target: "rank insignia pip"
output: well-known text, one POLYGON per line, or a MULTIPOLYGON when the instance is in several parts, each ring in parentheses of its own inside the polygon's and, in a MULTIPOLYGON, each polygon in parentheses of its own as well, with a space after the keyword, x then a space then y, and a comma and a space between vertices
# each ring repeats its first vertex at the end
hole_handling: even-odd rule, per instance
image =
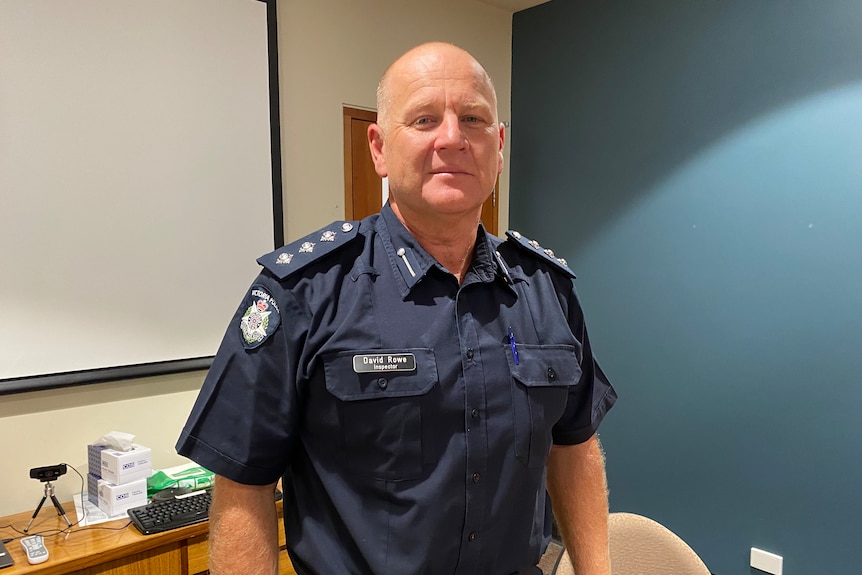
POLYGON ((255 284, 250 290, 244 303, 245 311, 240 321, 240 328, 243 346, 247 349, 253 349, 261 345, 268 337, 274 333, 280 324, 281 318, 279 309, 276 301, 266 288, 255 284))

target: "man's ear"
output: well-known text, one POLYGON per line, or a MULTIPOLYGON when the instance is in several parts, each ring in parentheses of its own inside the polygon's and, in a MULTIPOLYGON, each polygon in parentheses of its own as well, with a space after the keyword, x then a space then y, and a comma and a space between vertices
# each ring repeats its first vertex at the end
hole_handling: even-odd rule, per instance
POLYGON ((388 173, 383 152, 384 140, 382 128, 377 123, 373 123, 368 127, 367 134, 369 147, 376 172, 381 178, 387 177, 388 173))
POLYGON ((499 139, 498 162, 498 168, 497 172, 498 176, 502 173, 504 165, 504 160, 503 151, 505 140, 505 124, 501 122, 499 125, 499 139))

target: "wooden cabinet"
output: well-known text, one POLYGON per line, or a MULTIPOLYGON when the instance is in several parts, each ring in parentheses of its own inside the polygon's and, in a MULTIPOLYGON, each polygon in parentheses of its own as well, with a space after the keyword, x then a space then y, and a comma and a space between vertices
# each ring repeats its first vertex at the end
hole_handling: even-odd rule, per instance
POLYGON ((206 572, 208 565, 208 535, 201 535, 187 540, 187 554, 188 574, 192 575, 206 572))
POLYGON ((151 550, 133 554, 129 556, 81 570, 73 571, 77 575, 141 575, 184 573, 183 568, 184 562, 181 542, 168 545, 151 550))

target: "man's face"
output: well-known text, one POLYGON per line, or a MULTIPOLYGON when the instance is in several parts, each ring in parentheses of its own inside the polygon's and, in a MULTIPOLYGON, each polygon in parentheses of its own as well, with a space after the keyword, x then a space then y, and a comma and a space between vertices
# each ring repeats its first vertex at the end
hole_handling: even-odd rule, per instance
POLYGON ((455 48, 439 47, 404 59, 394 65, 387 80, 388 104, 380 125, 373 125, 369 130, 369 139, 377 173, 382 177, 389 176, 390 198, 401 214, 414 216, 477 213, 492 191, 503 166, 502 150, 504 138, 503 127, 497 122, 495 98, 487 77, 469 55, 455 48))

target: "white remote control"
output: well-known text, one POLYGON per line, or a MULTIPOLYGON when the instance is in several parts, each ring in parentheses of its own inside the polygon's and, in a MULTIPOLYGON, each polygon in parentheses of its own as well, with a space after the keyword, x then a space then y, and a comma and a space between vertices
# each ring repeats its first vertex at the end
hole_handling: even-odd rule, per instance
POLYGON ((30 564, 38 564, 48 560, 48 551, 44 544, 42 535, 34 535, 23 538, 20 542, 30 564))

